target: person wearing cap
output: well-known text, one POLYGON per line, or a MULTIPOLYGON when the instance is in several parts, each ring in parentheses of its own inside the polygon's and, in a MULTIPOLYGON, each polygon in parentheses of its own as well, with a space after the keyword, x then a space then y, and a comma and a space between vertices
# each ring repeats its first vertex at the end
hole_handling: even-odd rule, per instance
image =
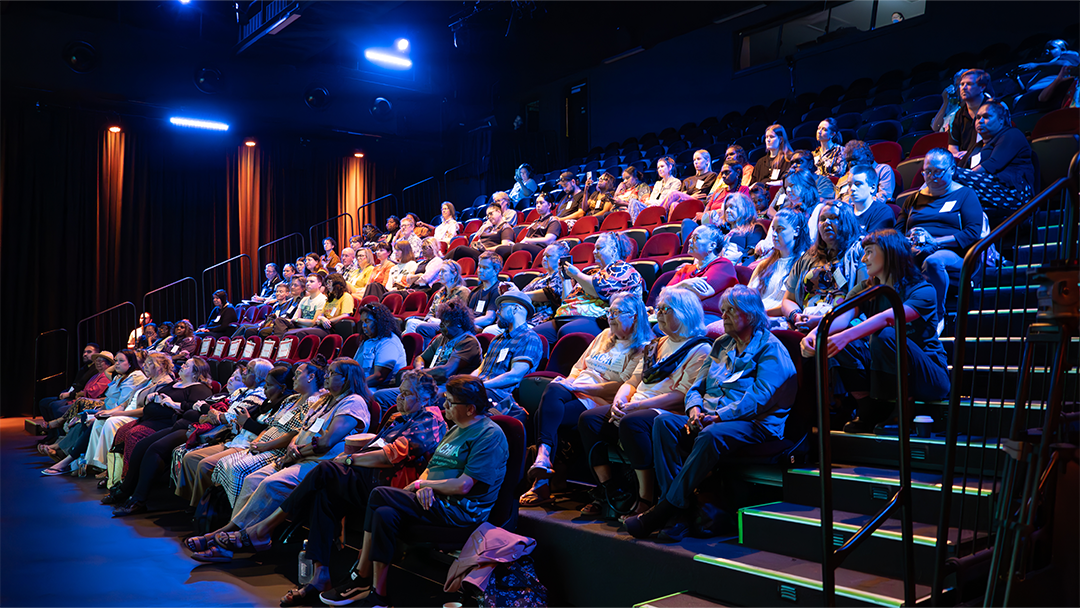
POLYGON ((512 393, 525 375, 536 370, 544 354, 544 347, 539 335, 528 326, 527 320, 536 313, 530 296, 520 291, 509 291, 496 298, 496 311, 497 324, 503 332, 491 341, 479 368, 470 374, 483 382, 492 405, 487 414, 492 415, 507 415, 518 419, 524 424, 527 418, 525 411, 514 401, 512 393))
POLYGON ((560 175, 558 182, 563 191, 563 195, 558 200, 554 214, 561 220, 575 220, 585 215, 585 194, 579 186, 576 175, 568 170, 560 175))

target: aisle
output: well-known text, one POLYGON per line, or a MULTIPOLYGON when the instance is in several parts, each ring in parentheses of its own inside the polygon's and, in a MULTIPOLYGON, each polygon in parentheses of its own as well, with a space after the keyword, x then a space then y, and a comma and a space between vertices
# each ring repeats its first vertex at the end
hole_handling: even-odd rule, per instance
POLYGON ((191 533, 182 512, 152 513, 120 519, 111 519, 111 508, 98 504, 102 494, 94 480, 68 477, 44 477, 39 472, 52 462, 35 452, 36 439, 23 432, 23 418, 0 419, 0 606, 277 606, 280 597, 294 585, 272 565, 245 559, 224 567, 200 565, 190 559, 180 541, 191 533))

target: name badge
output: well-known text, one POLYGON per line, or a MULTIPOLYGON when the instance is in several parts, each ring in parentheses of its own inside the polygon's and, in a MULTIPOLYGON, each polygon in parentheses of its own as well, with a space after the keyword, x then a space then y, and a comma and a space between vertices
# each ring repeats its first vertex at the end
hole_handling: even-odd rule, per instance
POLYGON ((842 288, 846 284, 847 280, 844 276, 842 272, 841 268, 836 268, 833 273, 834 279, 838 287, 842 288))
POLYGON ((308 431, 314 434, 320 433, 324 424, 324 417, 320 416, 320 417, 316 419, 308 431))
POLYGON ((972 154, 970 164, 972 168, 973 168, 979 165, 981 160, 981 152, 972 154))
POLYGON ((941 213, 948 213, 953 211, 958 204, 958 200, 952 200, 945 202, 940 212, 941 213))
POLYGON ((704 184, 704 180, 700 179, 696 181, 696 188, 700 190, 701 189, 703 188, 704 184))
POLYGON ((723 383, 733 382, 741 378, 745 370, 739 370, 734 373, 723 380, 723 383))
POLYGON ((331 309, 328 316, 333 317, 337 315, 337 309, 336 307, 331 309))
POLYGON ((774 169, 771 171, 771 175, 770 180, 774 181, 779 179, 780 170, 778 169, 774 169))
POLYGON ((481 299, 477 303, 477 311, 480 312, 485 311, 486 307, 486 300, 481 299))
POLYGON ((505 348, 500 350, 499 354, 497 357, 496 362, 501 362, 505 360, 508 353, 508 349, 505 348))
POLYGON ((216 323, 220 321, 221 316, 219 315, 213 319, 213 322, 216 323))
POLYGON ((278 414, 278 420, 280 424, 285 425, 289 423, 295 416, 298 410, 297 408, 278 414))
POLYGON ((170 350, 171 353, 176 354, 180 349, 179 345, 173 345, 170 350))

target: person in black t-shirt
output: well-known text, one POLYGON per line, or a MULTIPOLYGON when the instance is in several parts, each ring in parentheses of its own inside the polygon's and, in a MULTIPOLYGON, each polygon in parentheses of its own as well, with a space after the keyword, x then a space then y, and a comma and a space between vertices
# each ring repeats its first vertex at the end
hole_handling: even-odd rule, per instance
POLYGON ((961 102, 961 106, 957 112, 950 127, 949 143, 948 150, 957 159, 962 158, 966 151, 971 149, 977 139, 977 134, 975 128, 975 116, 979 108, 986 99, 985 92, 990 83, 990 77, 988 73, 979 69, 970 69, 963 73, 960 80, 959 91, 961 102))
POLYGON ((541 193, 537 198, 535 208, 540 217, 527 228, 525 236, 518 243, 514 245, 512 251, 525 250, 531 252, 534 258, 549 245, 553 243, 561 236, 562 226, 558 218, 552 214, 552 205, 547 194, 541 193))
POLYGON ((567 171, 562 173, 557 183, 563 188, 563 194, 556 202, 557 207, 553 213, 561 220, 571 220, 580 218, 585 215, 583 202, 584 198, 584 193, 578 184, 577 177, 574 173, 567 171))

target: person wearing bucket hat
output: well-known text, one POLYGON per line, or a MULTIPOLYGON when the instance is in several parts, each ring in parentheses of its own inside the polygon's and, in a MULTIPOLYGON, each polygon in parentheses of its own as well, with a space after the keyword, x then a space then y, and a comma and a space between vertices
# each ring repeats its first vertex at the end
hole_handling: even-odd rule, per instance
POLYGON ((544 347, 539 335, 528 326, 527 319, 536 312, 529 296, 519 291, 509 291, 496 298, 496 321, 502 332, 491 341, 479 368, 471 373, 483 382, 492 406, 484 415, 506 415, 517 418, 524 424, 527 418, 525 411, 515 403, 512 393, 525 375, 536 370, 544 354, 544 347))

